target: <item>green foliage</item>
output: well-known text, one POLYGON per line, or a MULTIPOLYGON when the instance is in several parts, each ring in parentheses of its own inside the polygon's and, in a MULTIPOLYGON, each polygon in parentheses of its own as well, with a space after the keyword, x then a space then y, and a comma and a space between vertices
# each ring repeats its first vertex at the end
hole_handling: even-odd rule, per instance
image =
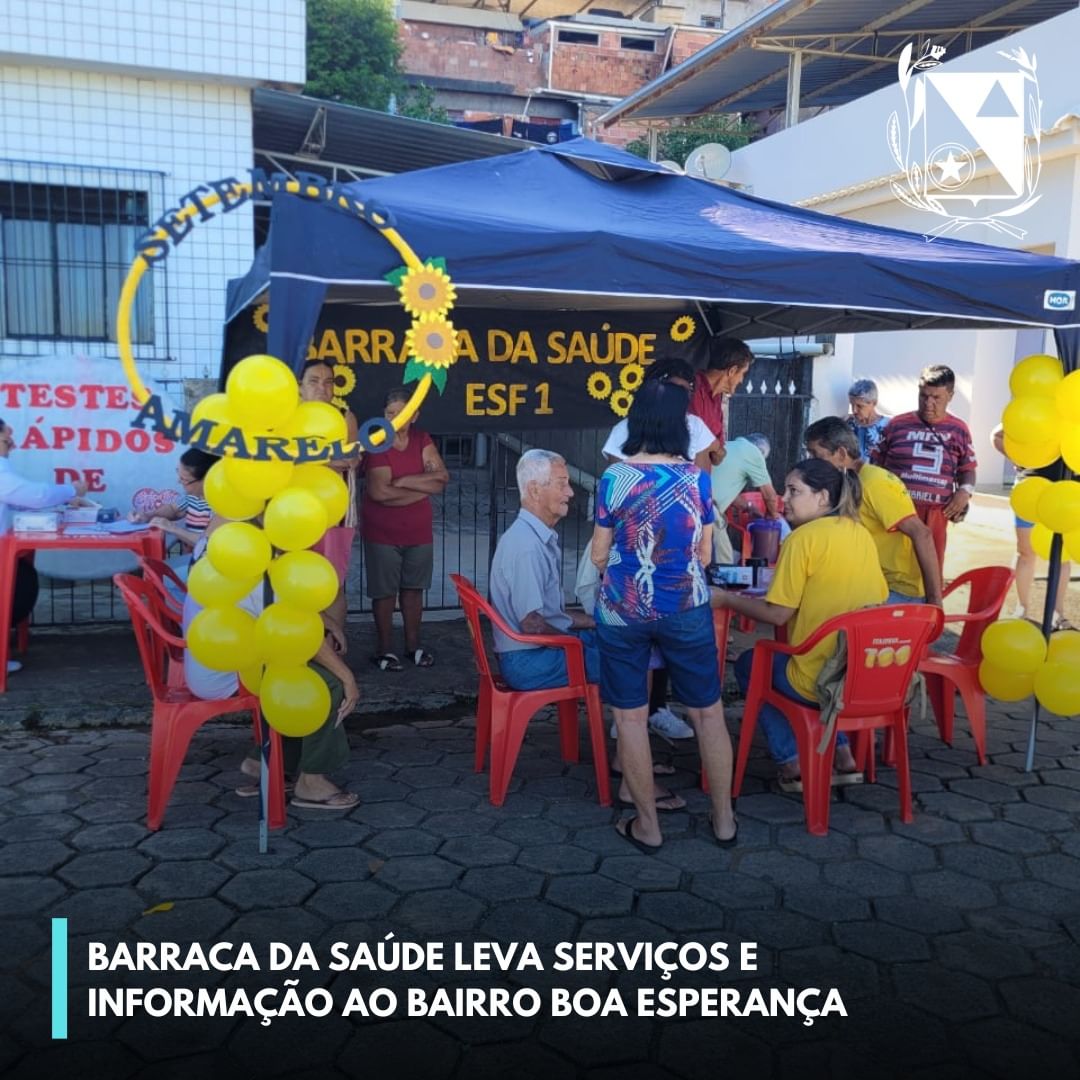
POLYGON ((307 81, 304 92, 311 96, 384 111, 391 95, 399 86, 399 62, 401 49, 390 0, 307 0, 307 81))
MULTIPOLYGON (((758 132, 757 127, 730 114, 709 114, 688 119, 660 131, 658 137, 658 160, 672 160, 682 165, 692 150, 707 143, 719 143, 733 150, 743 147, 752 141, 758 132)), ((626 145, 628 151, 644 158, 648 158, 648 138, 638 138, 626 145)))
POLYGON ((435 91, 423 84, 405 89, 399 97, 398 115, 443 124, 451 124, 452 121, 446 109, 436 104, 435 99, 435 91))

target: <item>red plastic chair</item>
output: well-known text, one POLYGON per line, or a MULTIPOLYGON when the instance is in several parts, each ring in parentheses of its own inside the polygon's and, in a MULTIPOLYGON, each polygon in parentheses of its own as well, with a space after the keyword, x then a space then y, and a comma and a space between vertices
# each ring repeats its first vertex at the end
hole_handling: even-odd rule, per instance
POLYGON ((177 600, 177 591, 180 597, 187 597, 187 584, 165 560, 140 556, 138 562, 142 570, 144 578, 154 585, 166 608, 178 623, 182 622, 183 600, 177 600), (176 593, 168 587, 169 582, 176 587, 176 593))
MULTIPOLYGON (((256 741, 260 744, 262 731, 258 697, 245 692, 223 700, 205 700, 195 697, 187 688, 168 685, 163 676, 170 654, 184 649, 184 641, 166 630, 163 623, 167 618, 152 586, 142 579, 130 574, 116 574, 113 579, 129 610, 146 679, 153 695, 153 706, 148 787, 148 828, 153 831, 159 829, 192 736, 207 721, 219 715, 248 711, 252 713, 256 741)), ((267 822, 270 828, 282 828, 286 824, 281 740, 277 731, 270 731, 271 747, 267 822)))
MULTIPOLYGON (((923 605, 893 605, 861 610, 832 618, 797 647, 772 641, 757 641, 741 729, 732 794, 739 795, 759 710, 768 703, 780 710, 792 726, 798 748, 807 830, 814 835, 827 835, 831 780, 837 732, 856 732, 856 742, 863 745, 873 728, 885 728, 894 734, 902 822, 912 821, 912 795, 907 740, 907 710, 904 703, 912 678, 931 640, 940 633, 944 615, 939 607, 923 605), (822 732, 819 710, 797 704, 771 687, 774 655, 802 655, 828 635, 840 631, 846 634, 848 663, 842 698, 843 706, 824 754, 816 751, 822 732)), ((865 745, 853 747, 856 757, 865 754, 865 745)))
POLYGON ((465 613, 479 676, 475 771, 482 771, 486 752, 490 745, 490 802, 496 806, 503 805, 528 722, 539 709, 551 703, 558 704, 561 754, 565 762, 579 761, 578 718, 578 701, 585 701, 600 806, 611 806, 610 776, 598 685, 586 681, 583 645, 577 637, 570 635, 524 635, 513 631, 467 579, 457 574, 451 574, 465 613), (567 686, 533 691, 514 691, 493 670, 488 657, 481 622, 481 614, 510 638, 530 645, 562 648, 565 652, 569 681, 567 686))
POLYGON ((930 652, 918 667, 926 680, 928 693, 942 740, 951 747, 953 735, 955 693, 960 693, 977 752, 978 764, 986 764, 986 739, 985 692, 979 681, 978 669, 982 659, 981 640, 986 627, 998 617, 1014 578, 1014 571, 1008 567, 994 566, 972 570, 955 580, 944 592, 945 597, 967 585, 971 587, 966 614, 945 616, 945 623, 962 623, 963 628, 954 654, 930 652))

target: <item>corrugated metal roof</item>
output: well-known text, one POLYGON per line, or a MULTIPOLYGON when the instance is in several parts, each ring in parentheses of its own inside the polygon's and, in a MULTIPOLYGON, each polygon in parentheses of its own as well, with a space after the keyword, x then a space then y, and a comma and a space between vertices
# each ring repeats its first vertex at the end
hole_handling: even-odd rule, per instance
POLYGON ((258 164, 267 167, 267 155, 284 158, 290 171, 303 167, 320 173, 330 164, 368 174, 391 174, 517 152, 532 144, 521 140, 413 119, 271 89, 258 88, 253 91, 253 123, 254 145, 258 164), (320 109, 325 110, 325 130, 319 129, 315 142, 322 144, 317 153, 303 153, 306 140, 320 109))
POLYGON ((921 34, 931 34, 935 44, 946 45, 950 59, 1077 7, 1077 0, 810 0, 780 0, 678 66, 623 100, 599 119, 605 125, 618 120, 638 120, 693 115, 704 112, 748 112, 785 106, 789 52, 765 50, 764 45, 826 49, 882 59, 859 59, 802 55, 801 104, 805 107, 843 104, 896 81, 896 59, 906 42, 921 34), (831 37, 859 33, 859 37, 831 37))

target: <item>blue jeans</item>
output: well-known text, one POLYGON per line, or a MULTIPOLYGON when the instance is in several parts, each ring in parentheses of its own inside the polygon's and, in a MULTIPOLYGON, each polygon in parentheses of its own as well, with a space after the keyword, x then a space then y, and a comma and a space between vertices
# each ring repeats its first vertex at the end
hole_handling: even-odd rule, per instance
MULTIPOLYGON (((797 742, 793 730, 784 715, 774 706, 765 703, 759 710, 757 719, 765 734, 770 754, 777 765, 782 766, 798 760, 797 742)), ((801 705, 817 708, 819 703, 805 698, 791 686, 787 673, 788 655, 779 654, 773 656, 772 687, 784 696, 801 705)), ((735 666, 735 677, 744 697, 748 692, 754 650, 746 650, 737 660, 735 666)), ((837 746, 846 746, 848 742, 846 734, 838 733, 837 746)))
MULTIPOLYGON (((503 678, 511 688, 524 691, 553 688, 568 685, 569 679, 564 649, 553 647, 536 647, 525 649, 498 653, 499 668, 503 678)), ((600 682, 600 660, 595 630, 590 629, 569 632, 581 639, 583 645, 586 676, 589 682, 600 682)))
POLYGON ((884 606, 906 604, 925 604, 925 597, 913 597, 891 590, 890 591, 883 605, 884 606))

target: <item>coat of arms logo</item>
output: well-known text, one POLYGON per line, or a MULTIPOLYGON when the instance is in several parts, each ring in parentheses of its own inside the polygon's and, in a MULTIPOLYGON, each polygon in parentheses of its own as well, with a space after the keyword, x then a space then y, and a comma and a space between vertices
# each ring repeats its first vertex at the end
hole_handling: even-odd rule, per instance
POLYGON ((905 175, 905 182, 892 181, 893 194, 908 206, 946 219, 924 235, 928 241, 979 224, 1019 240, 1026 232, 1008 220, 1030 208, 1042 197, 1036 193, 1041 172, 1041 101, 1035 57, 1020 47, 997 54, 1015 65, 1014 69, 990 72, 938 72, 946 47, 927 43, 917 57, 913 43, 906 44, 899 57, 898 75, 905 105, 906 137, 897 110, 888 117, 887 138, 892 157, 905 175))

